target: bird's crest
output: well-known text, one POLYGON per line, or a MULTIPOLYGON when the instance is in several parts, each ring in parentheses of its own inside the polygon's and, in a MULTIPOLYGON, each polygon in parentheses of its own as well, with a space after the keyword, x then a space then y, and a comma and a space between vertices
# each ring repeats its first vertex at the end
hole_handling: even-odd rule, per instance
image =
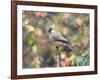
POLYGON ((56 26, 52 24, 52 26, 51 24, 48 28, 48 32, 50 33, 55 27, 56 26))
POLYGON ((49 34, 52 30, 52 28, 49 28, 48 30, 49 34))

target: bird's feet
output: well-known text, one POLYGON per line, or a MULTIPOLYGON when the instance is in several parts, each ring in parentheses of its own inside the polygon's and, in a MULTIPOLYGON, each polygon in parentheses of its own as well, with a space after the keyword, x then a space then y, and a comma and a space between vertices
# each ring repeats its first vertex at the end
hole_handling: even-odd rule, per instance
POLYGON ((56 46, 57 51, 58 50, 58 46, 56 46))

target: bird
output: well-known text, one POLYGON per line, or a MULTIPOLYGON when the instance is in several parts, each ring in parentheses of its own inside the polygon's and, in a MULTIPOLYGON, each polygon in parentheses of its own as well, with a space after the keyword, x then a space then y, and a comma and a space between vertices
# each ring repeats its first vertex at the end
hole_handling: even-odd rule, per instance
MULTIPOLYGON (((53 30, 53 27, 56 25, 51 25, 51 27, 50 25, 48 29, 50 41, 51 40, 58 42, 60 44, 66 44, 71 51, 74 51, 73 47, 71 46, 71 42, 66 38, 63 37, 60 32, 55 32, 57 31, 53 30)), ((58 49, 58 45, 56 48, 58 49)))

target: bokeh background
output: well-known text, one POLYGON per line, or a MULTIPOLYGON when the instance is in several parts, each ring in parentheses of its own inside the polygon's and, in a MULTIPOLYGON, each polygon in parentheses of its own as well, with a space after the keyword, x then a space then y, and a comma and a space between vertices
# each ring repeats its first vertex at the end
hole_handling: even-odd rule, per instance
POLYGON ((56 58, 57 60, 55 53, 56 55, 56 47, 55 42, 49 40, 47 32, 47 28, 51 25, 55 25, 55 31, 60 32, 64 37, 69 39, 75 51, 76 52, 72 52, 67 48, 64 45, 60 47, 60 59, 61 67, 78 66, 88 66, 90 62, 89 61, 90 54, 89 53, 89 28, 90 30, 89 21, 90 21, 89 14, 78 13, 74 13, 56 12, 46 12, 38 11, 23 11, 22 16, 22 21, 23 39, 23 50, 22 57, 23 64, 23 68, 38 68, 53 67, 57 67, 56 64, 56 58))

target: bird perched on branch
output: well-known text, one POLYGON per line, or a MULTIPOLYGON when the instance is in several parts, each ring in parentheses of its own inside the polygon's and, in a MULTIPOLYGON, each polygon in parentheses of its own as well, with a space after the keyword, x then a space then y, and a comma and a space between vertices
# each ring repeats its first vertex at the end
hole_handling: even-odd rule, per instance
POLYGON ((66 44, 71 51, 74 51, 69 40, 68 39, 63 37, 61 34, 62 33, 57 32, 54 30, 53 29, 54 25, 50 25, 52 26, 49 26, 48 30, 49 34, 49 38, 52 39, 52 40, 62 44, 66 44))

